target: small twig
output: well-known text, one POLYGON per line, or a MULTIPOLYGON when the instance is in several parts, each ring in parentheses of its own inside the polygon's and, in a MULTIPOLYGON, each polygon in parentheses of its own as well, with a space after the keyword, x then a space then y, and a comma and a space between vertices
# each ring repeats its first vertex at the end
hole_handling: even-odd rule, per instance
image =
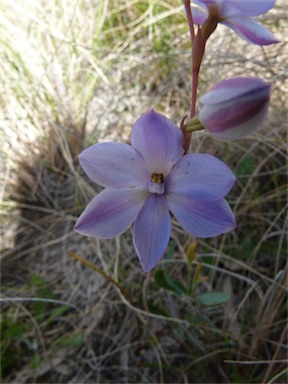
MULTIPOLYGON (((121 297, 125 299, 126 303, 126 306, 128 302, 129 303, 128 307, 132 308, 136 308, 134 306, 133 300, 126 290, 117 282, 110 276, 107 274, 102 270, 96 266, 75 253, 70 251, 69 256, 70 256, 76 259, 85 265, 98 273, 103 276, 103 277, 117 288, 119 292, 121 297)), ((143 321, 141 317, 140 318, 139 313, 134 311, 136 316, 138 327, 139 334, 141 334, 142 330, 142 325, 143 321)))
POLYGON ((26 297, 25 298, 21 297, 14 297, 8 298, 0 298, 0 303, 3 302, 43 302, 52 303, 56 304, 65 305, 77 310, 77 311, 81 312, 80 308, 71 303, 60 300, 46 298, 26 297))
POLYGON ((143 304, 146 311, 149 312, 147 297, 148 288, 151 280, 151 272, 148 272, 145 280, 143 286, 142 292, 143 304))
POLYGON ((70 256, 76 259, 88 267, 92 269, 101 275, 118 289, 127 300, 132 304, 133 304, 132 298, 130 296, 123 287, 110 276, 107 274, 102 270, 93 264, 88 261, 84 259, 80 256, 73 252, 70 252, 69 255, 70 256))

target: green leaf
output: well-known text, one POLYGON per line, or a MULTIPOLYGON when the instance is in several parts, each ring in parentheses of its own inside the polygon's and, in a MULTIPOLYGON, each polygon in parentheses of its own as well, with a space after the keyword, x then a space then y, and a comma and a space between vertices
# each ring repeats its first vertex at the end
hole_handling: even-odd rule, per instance
POLYGON ((210 306, 222 304, 228 301, 230 297, 229 296, 228 294, 221 292, 207 292, 209 293, 200 294, 195 297, 195 299, 203 305, 206 306, 210 306))
MULTIPOLYGON (((169 261, 170 260, 173 258, 174 252, 176 245, 176 244, 172 242, 168 249, 165 259, 166 257, 169 261)), ((164 261, 165 263, 165 260, 164 261)))
POLYGON ((169 276, 166 274, 164 270, 160 269, 161 270, 157 270, 155 274, 155 281, 158 286, 165 289, 172 291, 177 294, 180 295, 184 294, 185 292, 184 288, 182 287, 180 283, 174 280, 169 276))
POLYGON ((188 314, 187 319, 191 324, 195 326, 204 325, 205 323, 206 322, 204 317, 200 316, 195 316, 189 315, 188 314))
POLYGON ((46 285, 46 281, 43 279, 39 277, 34 273, 33 273, 31 277, 31 281, 32 285, 37 286, 41 286, 41 287, 46 285))
MULTIPOLYGON (((9 324, 9 326, 5 331, 5 337, 11 339, 11 338, 20 339, 23 337, 23 330, 20 324, 16 323, 12 323, 14 324, 9 324)), ((3 334, 2 332, 2 336, 4 336, 3 334)))
POLYGON ((47 318, 46 322, 46 326, 48 326, 50 322, 54 320, 56 318, 60 316, 68 310, 70 309, 70 307, 66 305, 60 305, 60 306, 55 308, 51 313, 49 317, 47 318))
POLYGON ((30 362, 30 365, 32 369, 36 369, 40 364, 41 362, 41 358, 39 354, 37 352, 32 358, 30 362))
POLYGON ((148 303, 148 307, 150 312, 156 314, 167 317, 169 317, 169 314, 164 310, 157 305, 157 306, 151 303, 148 303))
POLYGON ((84 335, 83 332, 77 332, 75 335, 71 336, 65 336, 57 340, 57 344, 67 346, 65 345, 75 346, 75 347, 79 346, 83 343, 84 339, 84 335))
POLYGON ((234 172, 237 178, 239 178, 245 176, 247 177, 248 176, 252 174, 255 168, 255 162, 254 158, 250 156, 247 156, 241 160, 240 161, 237 166, 234 172))

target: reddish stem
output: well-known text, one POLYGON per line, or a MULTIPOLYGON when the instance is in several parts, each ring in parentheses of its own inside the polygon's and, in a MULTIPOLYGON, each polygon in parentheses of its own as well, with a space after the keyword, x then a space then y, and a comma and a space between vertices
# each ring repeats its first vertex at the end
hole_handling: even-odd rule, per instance
MULTIPOLYGON (((199 70, 198 73, 194 71, 193 65, 193 47, 195 39, 195 33, 194 28, 193 17, 190 4, 190 0, 184 0, 184 4, 187 16, 188 23, 189 27, 191 41, 192 47, 192 92, 191 99, 190 114, 190 118, 194 116, 195 114, 196 106, 197 88, 198 82, 198 78, 199 70)), ((191 136, 190 138, 189 142, 191 140, 191 136)))
POLYGON ((184 5, 187 16, 189 28, 191 41, 192 43, 193 44, 195 36, 194 27, 193 18, 190 5, 190 0, 184 0, 184 5))
MULTIPOLYGON (((197 88, 198 82, 198 76, 199 72, 195 72, 193 64, 193 47, 195 39, 195 35, 193 19, 192 13, 191 11, 190 0, 184 0, 184 5, 187 17, 189 27, 192 50, 191 57, 192 55, 192 90, 191 99, 190 114, 190 118, 191 118, 195 115, 196 107, 197 88)), ((181 130, 182 129, 184 136, 184 142, 183 146, 185 151, 185 153, 187 153, 192 137, 192 132, 187 133, 186 131, 185 133, 185 125, 184 120, 181 122, 182 126, 181 130)))
MULTIPOLYGON (((215 30, 219 21, 218 6, 213 4, 209 8, 209 13, 207 18, 204 22, 202 28, 199 27, 196 36, 195 35, 193 19, 192 13, 190 5, 190 0, 184 0, 184 4, 187 16, 192 46, 192 93, 191 97, 190 118, 194 118, 196 111, 196 105, 197 95, 198 81, 200 69, 203 58, 205 51, 206 42, 210 36, 215 30)), ((192 136, 192 132, 187 133, 185 129, 185 118, 181 123, 181 129, 184 135, 184 146, 185 153, 188 151, 192 136)))
POLYGON ((198 82, 199 70, 194 70, 193 68, 192 73, 192 94, 191 103, 190 114, 190 118, 194 117, 196 112, 196 104, 197 96, 198 82))
MULTIPOLYGON (((195 72, 193 62, 193 52, 192 54, 192 89, 191 102, 190 113, 190 117, 192 117, 195 115, 196 105, 197 90, 198 80, 198 73, 195 72)), ((184 0, 184 4, 187 16, 188 23, 189 27, 190 35, 192 46, 192 53, 193 51, 193 47, 195 39, 195 33, 194 29, 193 16, 191 11, 190 0, 184 0)), ((191 136, 190 139, 191 141, 191 136)))

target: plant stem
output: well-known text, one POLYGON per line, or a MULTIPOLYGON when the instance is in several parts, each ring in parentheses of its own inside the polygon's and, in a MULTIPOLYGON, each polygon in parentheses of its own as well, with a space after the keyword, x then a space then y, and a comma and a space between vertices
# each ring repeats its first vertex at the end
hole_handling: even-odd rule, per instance
MULTIPOLYGON (((193 61, 193 48, 195 37, 194 25, 193 21, 193 17, 190 4, 190 0, 184 0, 185 11, 186 11, 189 28, 192 48, 192 92, 191 99, 190 114, 190 118, 194 116, 195 115, 196 107, 197 90, 198 82, 198 78, 199 70, 198 72, 194 70, 193 61)), ((191 133, 190 138, 189 142, 191 139, 191 133)))
POLYGON ((196 104, 197 96, 198 82, 199 70, 195 70, 193 67, 192 72, 192 92, 191 105, 190 114, 190 118, 194 117, 196 112, 196 104))
POLYGON ((191 41, 193 45, 193 43, 195 38, 194 27, 193 18, 190 5, 190 0, 184 0, 184 5, 187 16, 189 28, 191 41))

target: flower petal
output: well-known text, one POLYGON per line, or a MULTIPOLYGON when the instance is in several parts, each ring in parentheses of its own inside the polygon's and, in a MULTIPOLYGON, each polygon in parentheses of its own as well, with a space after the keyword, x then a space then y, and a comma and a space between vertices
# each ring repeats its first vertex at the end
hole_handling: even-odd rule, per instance
POLYGON ((151 194, 144 204, 140 212, 137 217, 134 225, 133 236, 134 245, 143 270, 147 272, 154 268, 163 255, 168 244, 170 236, 171 227, 171 223, 167 200, 164 195, 159 195, 151 194))
POLYGON ((219 16, 222 18, 233 16, 258 16, 270 10, 275 4, 275 0, 194 0, 195 3, 203 7, 209 8, 210 6, 215 5, 219 8, 219 16))
POLYGON ((207 128, 211 134, 219 138, 228 140, 237 139, 253 132, 261 126, 267 116, 270 96, 270 84, 256 78, 237 77, 221 81, 216 85, 200 99, 200 108, 199 119, 203 126, 207 128))
POLYGON ((207 154, 189 154, 182 157, 179 162, 175 166, 167 178, 165 185, 167 193, 178 193, 194 200, 201 201, 218 200, 223 197, 229 192, 233 185, 236 178, 226 164, 215 157, 207 154))
POLYGON ((252 0, 254 1, 248 0, 245 1, 241 0, 228 0, 229 4, 231 8, 234 7, 236 11, 237 9, 237 14, 240 16, 258 16, 269 11, 270 9, 274 7, 275 3, 275 0, 252 0))
POLYGON ((146 165, 141 155, 131 146, 127 144, 109 142, 92 145, 84 150, 79 156, 79 160, 82 167, 86 173, 93 181, 102 186, 112 188, 125 188, 139 186, 148 188, 148 184, 150 180, 150 175, 146 165))
POLYGON ((233 5, 231 8, 231 3, 233 3, 233 0, 194 0, 195 3, 200 6, 206 8, 207 12, 209 13, 213 12, 215 17, 216 15, 220 18, 218 19, 223 18, 228 14, 228 15, 235 10, 234 9, 233 5), (217 9, 216 14, 215 13, 215 9, 216 11, 217 9))
POLYGON ((219 104, 226 101, 230 101, 235 98, 238 98, 243 95, 251 95, 254 93, 258 97, 260 92, 264 92, 265 96, 269 97, 270 89, 270 84, 265 82, 262 80, 255 77, 235 77, 219 81, 216 85, 215 85, 206 93, 200 98, 199 102, 200 108, 205 104, 206 105, 219 104))
POLYGON ((191 6, 191 11, 193 19, 193 23, 196 25, 202 25, 206 18, 207 18, 208 14, 208 13, 198 8, 191 6))
POLYGON ((233 30, 239 35, 245 39, 249 42, 259 45, 268 45, 280 42, 274 35, 260 24, 256 22, 248 17, 239 16, 237 17, 230 17, 220 22, 229 27, 233 30))
POLYGON ((83 235, 102 238, 111 238, 119 235, 126 231, 135 219, 147 197, 148 192, 140 188, 129 188, 127 189, 106 189, 93 198, 79 218, 74 228, 75 231, 83 235))
POLYGON ((141 116, 136 122, 132 130, 131 139, 132 146, 142 154, 150 172, 150 174, 155 173, 167 175, 171 168, 180 158, 184 151, 183 146, 183 135, 177 125, 163 115, 158 113, 151 109, 150 111, 141 116))
POLYGON ((225 199, 221 199, 217 201, 207 202, 209 201, 195 201, 183 195, 174 193, 169 193, 167 197, 169 208, 181 225, 185 231, 192 235, 203 238, 213 237, 227 232, 235 228, 235 219, 231 209, 225 199))
MULTIPOLYGON (((215 127, 209 130, 210 134, 220 139, 227 140, 236 140, 248 135, 252 134, 254 132, 263 125, 266 119, 268 112, 269 100, 267 100, 264 105, 263 102, 261 108, 255 108, 257 113, 251 115, 249 119, 243 120, 239 119, 235 116, 234 122, 234 126, 231 128, 228 127, 232 120, 225 126, 225 123, 213 126, 215 127), (237 124, 237 119, 239 120, 237 124)), ((253 108, 253 105, 250 106, 253 108)))
POLYGON ((202 7, 206 7, 204 8, 209 9, 209 7, 213 5, 219 7, 220 7, 223 1, 224 0, 194 0, 194 3, 202 7))

